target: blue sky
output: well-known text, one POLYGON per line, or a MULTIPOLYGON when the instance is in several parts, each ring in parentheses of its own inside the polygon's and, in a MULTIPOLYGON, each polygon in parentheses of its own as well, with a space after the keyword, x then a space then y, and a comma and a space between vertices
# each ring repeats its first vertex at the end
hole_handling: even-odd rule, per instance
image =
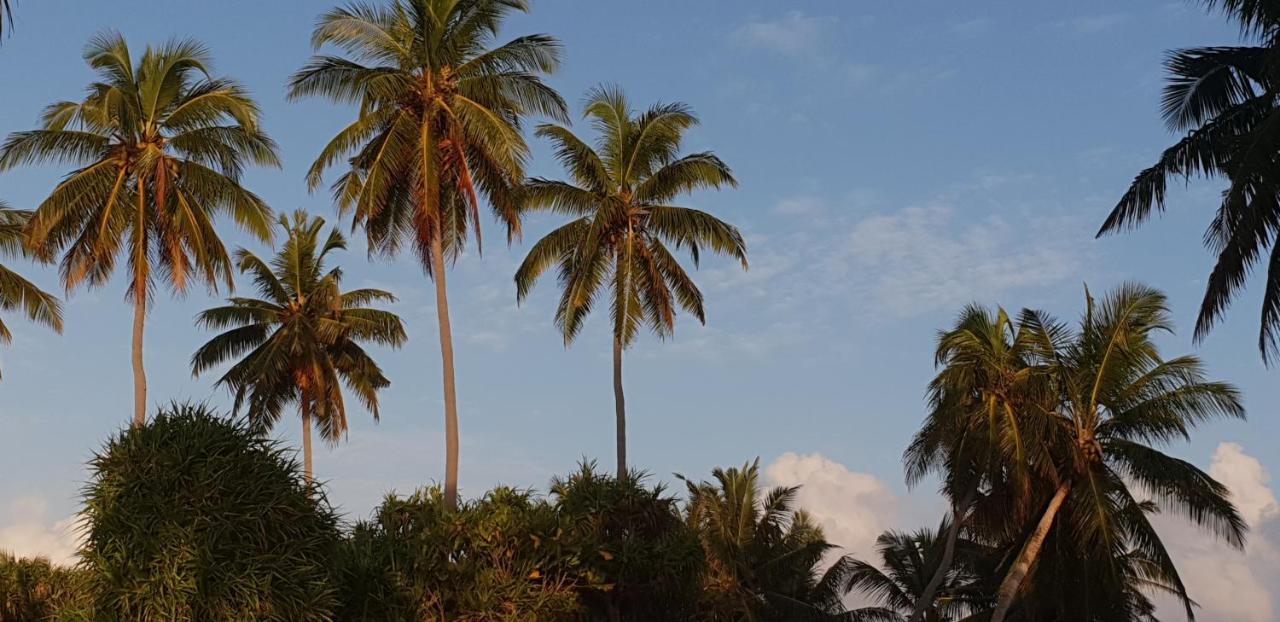
MULTIPOLYGON (((566 45, 565 65, 550 81, 573 103, 598 82, 619 83, 639 106, 676 99, 692 105, 704 122, 689 138, 688 150, 713 149, 734 168, 742 187, 687 200, 740 226, 748 238, 751 269, 744 273, 728 261, 707 261, 696 275, 708 299, 708 326, 685 316, 666 344, 646 336, 628 355, 626 371, 632 460, 665 479, 762 457, 774 481, 815 481, 813 503, 866 496, 867 504, 821 506, 832 523, 866 512, 876 521, 933 524, 940 508, 928 485, 906 497, 898 458, 923 414, 923 387, 931 376, 933 335, 968 301, 1039 307, 1073 319, 1082 307, 1083 282, 1098 292, 1124 280, 1140 280, 1169 292, 1181 331, 1165 341, 1169 353, 1198 352, 1216 375, 1243 387, 1251 421, 1212 424, 1178 452, 1205 466, 1260 457, 1261 518, 1276 515, 1265 463, 1278 453, 1277 385, 1256 352, 1257 291, 1246 293, 1205 343, 1194 346, 1189 331, 1212 257, 1198 245, 1220 185, 1210 181, 1171 187, 1169 214, 1131 235, 1094 240, 1093 233, 1131 178, 1171 141, 1158 116, 1162 53, 1173 47, 1237 42, 1237 29, 1189 2, 803 2, 573 2, 542 0, 531 15, 511 19, 507 35, 551 32, 566 45)), ((612 464, 612 413, 607 322, 597 316, 574 347, 565 350, 551 323, 556 291, 549 279, 518 309, 510 275, 528 247, 555 219, 534 218, 524 241, 502 249, 495 227, 484 257, 461 258, 450 280, 458 355, 464 495, 501 483, 539 487, 586 455, 612 464)), ((243 81, 263 105, 265 127, 282 145, 285 169, 251 171, 244 182, 278 210, 306 209, 337 222, 326 194, 308 195, 302 175, 321 145, 354 113, 322 102, 286 103, 283 81, 308 58, 310 25, 331 1, 257 2, 19 1, 17 30, 0 48, 0 133, 31 128, 42 105, 78 95, 92 76, 79 57, 85 41, 102 28, 119 28, 136 47, 177 35, 197 37, 213 49, 217 72, 243 81)), ((12 525, 37 515, 49 523, 73 513, 84 460, 130 417, 129 312, 120 281, 71 296, 63 337, 14 320, 15 344, 0 351, 0 527, 7 499, 12 525)), ((341 258, 351 283, 392 289, 411 334, 407 348, 379 354, 394 384, 385 394, 382 423, 356 416, 348 443, 317 454, 316 471, 348 514, 364 517, 387 489, 404 491, 443 476, 442 413, 434 309, 430 286, 412 260, 368 262, 358 242, 341 258)), ((152 402, 189 398, 227 403, 208 378, 191 379, 186 362, 205 337, 190 320, 213 299, 197 291, 183 300, 161 299, 150 316, 146 355, 152 402)), ((64 171, 50 166, 0 174, 0 197, 19 207, 35 206, 64 171)), ((535 143, 534 175, 560 175, 544 144, 535 143)), ((22 266, 36 281, 56 289, 54 271, 22 266)), ((280 437, 293 443, 297 423, 286 418, 280 437)), ((228 222, 228 244, 246 243, 228 222)), ((873 530, 849 527, 850 540, 873 530)))

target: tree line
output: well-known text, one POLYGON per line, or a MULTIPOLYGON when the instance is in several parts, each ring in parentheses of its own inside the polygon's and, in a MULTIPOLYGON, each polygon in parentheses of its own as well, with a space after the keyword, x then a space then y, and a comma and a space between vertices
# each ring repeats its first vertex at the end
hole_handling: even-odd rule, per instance
MULTIPOLYGON (((1137 620, 1155 619, 1155 595, 1172 596, 1192 618, 1195 605, 1150 517, 1161 509, 1175 511, 1235 547, 1243 546, 1247 528, 1224 486, 1190 463, 1163 452, 1207 420, 1245 416, 1238 390, 1208 377, 1196 356, 1164 357, 1154 336, 1173 329, 1161 292, 1132 282, 1096 298, 1087 290, 1081 320, 1067 324, 1042 311, 968 306, 938 340, 926 418, 903 457, 909 484, 935 477, 951 509, 937 529, 881 536, 878 563, 837 556, 808 516, 792 508, 794 489, 762 490, 755 465, 716 471, 711 482, 689 482, 683 502, 648 484, 627 465, 623 354, 644 327, 662 338, 672 333, 678 309, 704 321, 703 296, 675 255, 684 252, 695 265, 706 250, 748 263, 738 229, 710 214, 673 204, 689 192, 737 185, 730 168, 713 153, 683 153, 682 137, 699 119, 683 104, 657 104, 637 113, 619 88, 605 85, 588 92, 583 112, 596 136, 584 140, 568 128, 569 106, 543 79, 559 68, 561 44, 546 34, 496 42, 503 19, 530 6, 521 0, 388 0, 347 5, 322 14, 312 36, 317 55, 289 79, 290 98, 318 97, 357 108, 357 116, 322 149, 305 180, 314 192, 336 168, 330 188, 338 213, 365 235, 372 255, 412 254, 436 288, 446 432, 446 475, 441 488, 388 499, 369 521, 341 531, 312 475, 311 428, 333 443, 347 430, 346 394, 378 417, 378 394, 391 384, 366 346, 399 347, 407 341, 400 318, 373 305, 395 301, 390 291, 344 288, 330 254, 345 248, 345 236, 303 211, 279 217, 240 181, 246 166, 278 167, 277 146, 260 126, 258 106, 242 85, 209 72, 210 51, 193 40, 174 40, 134 55, 123 36, 107 31, 89 42, 84 59, 99 75, 82 98, 48 105, 37 129, 12 133, 0 147, 0 171, 39 163, 72 167, 34 211, 0 209, 0 252, 58 264, 64 289, 105 285, 123 257, 134 315, 134 421, 95 458, 84 512, 89 533, 79 571, 45 570, 14 559, 0 565, 15 576, 73 573, 89 587, 35 592, 80 595, 104 619, 259 619, 1137 620), (568 220, 534 244, 513 278, 521 301, 548 269, 556 268, 561 291, 554 324, 569 344, 600 296, 606 296, 612 320, 617 469, 612 477, 591 466, 552 485, 548 496, 499 488, 472 502, 458 499, 458 413, 446 276, 466 245, 482 246, 481 209, 486 205, 513 241, 530 211, 549 211, 568 220), (321 562, 293 605, 276 604, 264 569, 305 551, 282 546, 292 535, 246 544, 264 565, 225 574, 225 587, 202 582, 200 540, 234 532, 228 525, 289 505, 241 498, 218 530, 194 529, 207 515, 155 517, 157 507, 200 509, 163 467, 227 453, 266 459, 260 475, 290 491, 321 562), (236 271, 253 283, 258 298, 233 297, 196 318, 216 335, 191 358, 195 375, 229 364, 217 383, 231 392, 241 421, 175 405, 148 424, 142 337, 157 287, 233 289, 236 271), (527 178, 526 124, 544 118, 533 134, 551 143, 567 180, 527 178), (305 428, 300 470, 261 434, 295 407, 305 428), (271 258, 224 248, 213 222, 228 217, 262 242, 283 241, 271 258), (147 519, 172 521, 172 532, 136 531, 147 519), (178 563, 157 585, 146 568, 178 563), (875 604, 850 610, 843 602, 857 592, 875 604), (571 501, 579 487, 597 496, 571 501), (220 454, 202 443, 229 442, 220 454)), ((1259 347, 1265 361, 1274 355, 1280 316, 1280 265, 1275 261, 1280 199, 1273 172, 1280 4, 1248 0, 1204 1, 1241 24, 1246 46, 1182 49, 1169 54, 1163 112, 1169 128, 1185 136, 1135 179, 1098 234, 1134 227, 1163 207, 1169 177, 1202 175, 1230 182, 1205 240, 1217 254, 1194 335, 1199 339, 1216 323, 1269 248, 1259 347)), ((57 298, 0 266, 0 305, 60 331, 63 319, 57 298)))

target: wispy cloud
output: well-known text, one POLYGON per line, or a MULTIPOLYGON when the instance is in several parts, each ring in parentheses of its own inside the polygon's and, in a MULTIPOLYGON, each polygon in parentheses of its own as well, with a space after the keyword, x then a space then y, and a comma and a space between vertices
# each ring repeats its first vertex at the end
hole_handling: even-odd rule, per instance
POLYGON ((837 19, 830 17, 816 17, 807 15, 799 11, 793 11, 776 20, 746 22, 732 33, 732 39, 780 54, 792 56, 816 55, 820 53, 828 31, 837 19))
POLYGON ((1112 29, 1129 20, 1129 15, 1122 13, 1106 13, 1102 14, 1075 17, 1058 22, 1057 26, 1079 35, 1086 35, 1099 33, 1112 29))
POLYGON ((995 23, 994 19, 987 17, 977 17, 952 24, 949 29, 954 33, 969 36, 976 36, 987 33, 995 23))

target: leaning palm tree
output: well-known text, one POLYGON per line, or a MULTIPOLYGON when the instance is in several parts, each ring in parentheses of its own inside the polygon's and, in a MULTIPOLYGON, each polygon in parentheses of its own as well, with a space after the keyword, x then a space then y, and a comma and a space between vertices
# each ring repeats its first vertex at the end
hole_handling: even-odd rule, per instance
POLYGON ((1036 360, 1050 370, 1058 400, 1044 408, 1023 411, 1023 425, 1046 450, 1033 472, 1044 485, 1037 496, 1041 509, 1027 527, 999 588, 991 622, 1005 621, 1033 571, 1050 536, 1071 550, 1070 560, 1096 560, 1083 572, 1093 580, 1103 579, 1122 589, 1133 580, 1124 563, 1112 563, 1128 555, 1144 559, 1140 579, 1174 593, 1192 615, 1192 603, 1172 561, 1148 517, 1154 507, 1135 496, 1134 485, 1153 495, 1158 506, 1182 514, 1238 548, 1242 545, 1247 526, 1230 500, 1227 488, 1190 463, 1164 454, 1159 448, 1177 439, 1187 439, 1196 424, 1219 417, 1244 417, 1238 390, 1225 383, 1206 380, 1202 364, 1194 355, 1165 359, 1155 345, 1155 334, 1172 330, 1165 296, 1153 289, 1133 284, 1121 286, 1099 303, 1087 295, 1086 313, 1075 331, 1036 311, 1024 311, 1019 322, 1037 345, 1036 360))
MULTIPOLYGON (((9 311, 17 310, 30 320, 47 326, 60 333, 62 329, 62 314, 60 302, 54 295, 45 292, 4 265, 0 263, 0 310, 9 311)), ((10 208, 0 200, 0 258, 9 258, 23 256, 23 230, 30 218, 32 212, 10 208)), ((12 333, 0 317, 0 343, 11 343, 12 333)))
POLYGON ((275 425, 287 405, 298 405, 303 427, 304 470, 309 481, 313 476, 311 429, 314 420, 322 439, 334 445, 347 434, 348 422, 342 384, 378 419, 378 391, 390 385, 379 366, 360 344, 364 342, 398 347, 407 339, 400 318, 389 312, 364 306, 375 301, 394 302, 394 295, 378 289, 341 290, 342 271, 338 268, 325 269, 328 253, 345 248, 346 240, 335 228, 322 240, 323 219, 299 211, 279 219, 280 230, 287 236, 283 247, 269 263, 243 248, 236 254, 240 271, 251 277, 262 299, 230 298, 227 306, 206 310, 197 317, 197 324, 213 330, 229 329, 209 341, 192 356, 192 367, 194 376, 228 361, 237 361, 217 382, 234 393, 236 411, 246 404, 250 420, 263 428, 275 425))
POLYGON ((1225 179, 1227 186, 1203 240, 1217 256, 1198 315, 1194 335, 1199 341, 1211 330, 1246 283, 1247 276, 1261 260, 1269 273, 1264 286, 1259 345, 1264 361, 1270 362, 1280 350, 1280 245, 1276 244, 1280 221, 1280 178, 1276 168, 1280 139, 1280 3, 1252 0, 1205 0, 1207 6, 1221 9, 1241 26, 1247 41, 1243 45, 1190 48, 1171 51, 1165 63, 1167 77, 1163 97, 1163 116, 1168 129, 1183 137, 1163 152, 1156 163, 1140 172, 1102 225, 1098 236, 1136 227, 1149 219, 1154 209, 1163 212, 1168 182, 1197 176, 1225 179))
POLYGON ((214 217, 227 213, 244 229, 263 240, 270 237, 271 209, 258 197, 241 186, 240 179, 246 163, 279 167, 275 143, 258 128, 259 108, 240 85, 230 80, 209 75, 209 50, 192 40, 176 40, 144 51, 135 62, 124 36, 110 31, 92 38, 83 57, 99 75, 82 101, 62 101, 46 107, 40 129, 11 134, 0 149, 0 172, 23 164, 64 163, 76 166, 37 208, 26 229, 26 246, 39 258, 50 262, 61 252, 61 280, 68 291, 82 285, 103 286, 123 254, 129 273, 127 297, 134 305, 132 356, 134 379, 134 425, 145 423, 146 380, 142 354, 145 320, 156 284, 165 283, 177 294, 185 293, 195 278, 212 290, 232 284, 232 262, 213 225, 214 217))
POLYGON ((560 44, 547 35, 524 36, 493 47, 499 28, 510 12, 529 10, 526 0, 385 0, 380 3, 355 3, 324 13, 311 38, 317 50, 327 45, 340 49, 346 56, 318 55, 291 78, 290 97, 321 96, 340 103, 359 103, 359 116, 327 144, 307 174, 310 188, 319 187, 324 172, 340 160, 350 168, 332 185, 336 203, 367 234, 370 252, 393 255, 408 244, 434 282, 441 349, 446 429, 445 506, 457 507, 458 421, 452 337, 447 296, 446 268, 462 251, 471 228, 480 247, 479 206, 484 197, 507 228, 508 241, 521 230, 512 191, 523 177, 528 148, 521 134, 521 120, 531 113, 564 119, 564 101, 538 77, 554 71, 559 64, 560 44))
POLYGON ((570 175, 571 182, 535 178, 524 183, 523 207, 556 212, 575 218, 537 241, 516 273, 517 296, 522 302, 544 271, 557 264, 563 292, 554 319, 568 345, 577 336, 601 289, 609 290, 613 324, 613 385, 615 398, 618 478, 627 478, 625 401, 622 380, 622 355, 645 324, 662 339, 673 333, 677 305, 705 323, 702 294, 668 247, 687 249, 696 266, 702 249, 730 255, 747 267, 745 242, 736 228, 702 211, 671 204, 683 194, 700 189, 737 185, 728 166, 710 151, 679 156, 683 134, 698 121, 685 104, 659 104, 636 116, 622 92, 616 88, 598 87, 587 94, 585 116, 591 119, 599 137, 590 145, 562 126, 542 125, 536 133, 553 141, 558 159, 570 175))
MULTIPOLYGON (((919 603, 926 601, 921 619, 927 622, 944 622, 961 619, 974 609, 973 602, 980 593, 977 588, 980 578, 967 563, 956 564, 944 558, 947 549, 955 550, 957 542, 948 542, 942 534, 952 532, 948 521, 944 520, 938 530, 922 529, 913 533, 887 531, 876 539, 877 551, 881 561, 880 567, 862 560, 851 560, 844 579, 847 588, 873 600, 877 604, 850 611, 846 619, 852 622, 902 622, 914 615, 919 603), (926 596, 935 575, 941 569, 945 581, 926 596)), ((958 543, 965 553, 962 558, 974 557, 980 551, 971 542, 958 543)))

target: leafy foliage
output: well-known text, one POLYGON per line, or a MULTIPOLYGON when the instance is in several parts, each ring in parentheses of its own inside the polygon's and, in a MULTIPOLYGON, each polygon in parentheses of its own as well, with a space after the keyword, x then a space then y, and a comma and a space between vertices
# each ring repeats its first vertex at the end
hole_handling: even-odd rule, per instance
MULTIPOLYGON (((899 622, 907 620, 942 560, 945 534, 951 527, 946 520, 936 530, 922 529, 912 533, 889 531, 880 535, 876 542, 880 567, 861 560, 847 560, 841 570, 845 589, 870 598, 879 604, 852 610, 849 617, 853 622, 874 621, 899 622)), ((982 552, 981 548, 970 542, 960 541, 956 560, 945 572, 943 585, 926 605, 922 619, 926 622, 941 622, 959 620, 975 609, 975 601, 981 602, 983 592, 980 573, 975 569, 975 560, 982 552)))
POLYGON ((196 620, 331 621, 337 601, 329 573, 339 535, 337 520, 319 488, 307 484, 288 450, 254 433, 246 424, 222 419, 204 405, 176 404, 160 411, 150 424, 119 432, 91 462, 92 478, 85 491, 83 517, 87 536, 80 553, 88 570, 87 584, 93 595, 97 619, 139 621, 196 620))
MULTIPOLYGON (((60 301, 55 296, 44 291, 6 266, 0 263, 0 311, 18 311, 29 320, 48 326, 58 332, 62 331, 63 319, 60 301)), ((4 202, 0 201, 0 260, 26 256, 22 241, 24 228, 31 218, 31 211, 10 209, 4 202)), ((9 343, 12 339, 12 334, 0 316, 0 343, 9 343)))
POLYGON ((84 573, 78 570, 63 568, 52 564, 46 559, 21 559, 0 551, 0 622, 71 622, 91 619, 91 604, 84 586, 84 573))

